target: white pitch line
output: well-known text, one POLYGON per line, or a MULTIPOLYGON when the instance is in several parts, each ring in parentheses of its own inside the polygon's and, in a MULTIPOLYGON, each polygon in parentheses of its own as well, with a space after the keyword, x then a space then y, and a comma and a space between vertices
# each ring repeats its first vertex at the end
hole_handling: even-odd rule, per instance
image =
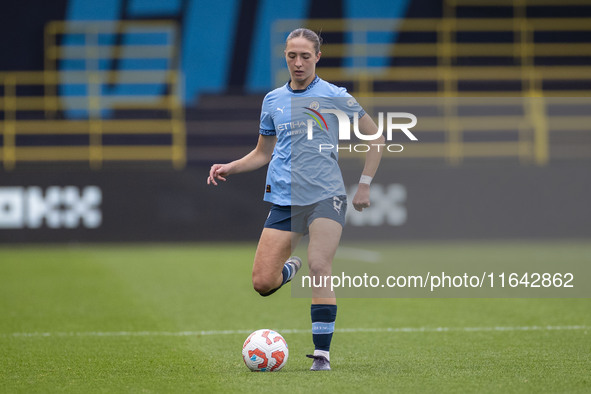
MULTIPOLYGON (((574 325, 570 326, 505 326, 483 327, 401 327, 395 328, 391 327, 387 328, 345 328, 335 329, 335 333, 430 333, 453 332, 492 332, 496 331, 500 332, 521 331, 572 331, 591 330, 591 326, 579 325, 574 325)), ((0 334, 0 337, 7 338, 11 337, 15 338, 22 337, 143 337, 160 336, 179 337, 202 336, 235 335, 247 335, 255 330, 212 330, 210 331, 181 331, 177 332, 163 331, 140 331, 84 332, 36 332, 8 333, 0 334)), ((285 329, 276 331, 285 334, 311 334, 311 329, 285 329)))

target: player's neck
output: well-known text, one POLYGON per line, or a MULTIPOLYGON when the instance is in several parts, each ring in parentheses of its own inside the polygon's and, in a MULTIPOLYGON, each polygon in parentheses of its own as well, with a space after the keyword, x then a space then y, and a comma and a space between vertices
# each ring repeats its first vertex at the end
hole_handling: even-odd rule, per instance
POLYGON ((291 79, 290 84, 290 88, 293 90, 304 90, 313 82, 316 77, 316 74, 312 74, 310 77, 305 80, 301 82, 293 81, 295 80, 291 79))

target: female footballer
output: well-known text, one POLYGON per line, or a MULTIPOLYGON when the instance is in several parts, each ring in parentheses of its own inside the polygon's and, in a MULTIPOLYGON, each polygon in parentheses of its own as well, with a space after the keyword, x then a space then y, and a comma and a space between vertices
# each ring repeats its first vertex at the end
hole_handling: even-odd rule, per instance
MULTIPOLYGON (((252 281, 255 290, 263 296, 268 296, 292 279, 302 264, 300 258, 290 255, 303 235, 309 234, 308 262, 311 277, 327 277, 331 275, 333 259, 341 237, 347 205, 345 188, 337 161, 338 153, 338 118, 322 111, 328 107, 346 112, 350 120, 357 116, 359 131, 364 134, 376 136, 366 157, 358 189, 353 199, 353 207, 359 211, 370 206, 370 183, 377 170, 381 157, 378 147, 384 140, 376 125, 346 90, 320 79, 316 74, 316 65, 321 56, 319 36, 311 30, 300 28, 291 32, 286 39, 285 57, 291 79, 283 86, 268 93, 263 101, 258 142, 254 150, 240 159, 229 163, 212 165, 206 182, 217 186, 217 181, 225 181, 229 175, 255 170, 269 163, 264 200, 273 204, 263 229, 254 258, 252 281), (313 125, 312 117, 318 121, 313 125), (300 106, 297 100, 303 100, 300 106)), ((328 287, 312 288, 311 318, 314 349, 311 371, 330 370, 330 357, 329 352, 337 310, 335 295, 328 287)))

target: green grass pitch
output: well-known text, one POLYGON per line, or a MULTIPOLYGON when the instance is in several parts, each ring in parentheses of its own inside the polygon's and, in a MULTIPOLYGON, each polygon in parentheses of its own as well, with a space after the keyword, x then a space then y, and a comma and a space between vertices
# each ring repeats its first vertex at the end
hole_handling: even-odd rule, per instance
MULTIPOLYGON (((403 392, 498 392, 591 392, 591 299, 341 299, 331 354, 333 372, 309 372, 310 362, 304 355, 312 350, 308 299, 292 298, 288 287, 265 299, 251 289, 250 274, 255 244, 199 244, 191 245, 124 245, 0 247, 0 393, 95 392, 115 393, 248 392, 403 392), (278 373, 251 373, 241 360, 241 346, 249 331, 267 327, 282 331, 291 349, 287 365, 278 373)), ((591 246, 588 242, 504 243, 441 244, 458 259, 470 259, 509 248, 516 262, 535 254, 549 258, 591 260, 591 246)), ((402 259, 436 259, 442 251, 431 243, 391 244, 392 255, 402 259)))

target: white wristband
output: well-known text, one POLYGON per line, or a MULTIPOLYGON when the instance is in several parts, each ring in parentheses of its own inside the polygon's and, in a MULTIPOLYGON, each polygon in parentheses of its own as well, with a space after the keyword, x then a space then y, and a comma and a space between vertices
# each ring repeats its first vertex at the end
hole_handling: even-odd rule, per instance
POLYGON ((359 182, 361 184, 365 184, 370 185, 372 181, 373 178, 371 176, 365 175, 361 175, 359 182))

